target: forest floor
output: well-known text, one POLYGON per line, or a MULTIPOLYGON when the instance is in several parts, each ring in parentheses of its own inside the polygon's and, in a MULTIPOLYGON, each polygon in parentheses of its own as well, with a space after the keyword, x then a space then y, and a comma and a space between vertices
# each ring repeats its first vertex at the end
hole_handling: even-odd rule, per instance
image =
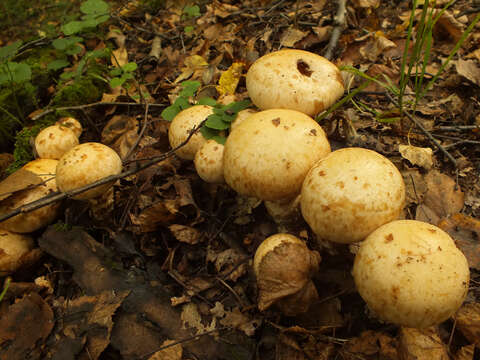
MULTIPOLYGON (((301 360, 306 359, 480 359, 480 258, 480 25, 468 26, 479 18, 480 7, 475 2, 439 0, 423 13, 437 17, 421 35, 422 0, 413 13, 410 1, 348 0, 344 21, 337 22, 337 1, 267 0, 227 1, 112 1, 107 4, 99 0, 66 2, 50 0, 32 6, 28 1, 4 1, 0 6, 0 153, 0 181, 34 157, 31 146, 34 135, 62 116, 75 116, 85 128, 79 142, 102 142, 116 150, 130 174, 119 179, 100 199, 88 202, 64 198, 56 222, 30 234, 36 246, 22 258, 20 269, 5 275, 0 307, 0 360, 43 359, 167 359, 301 360), (467 259, 470 269, 470 287, 464 304, 454 316, 437 326, 418 330, 382 322, 368 308, 356 290, 351 272, 357 246, 330 243, 317 238, 303 219, 278 225, 260 200, 239 196, 225 184, 207 184, 198 176, 193 162, 171 155, 165 111, 195 80, 199 86, 186 99, 191 104, 205 96, 224 102, 248 100, 244 76, 253 62, 265 54, 285 48, 301 49, 322 55, 331 50, 331 61, 341 68, 347 100, 328 115, 317 117, 334 150, 351 146, 371 149, 385 156, 400 170, 406 185, 406 202, 402 218, 428 222, 448 232, 467 259), (275 305, 262 312, 257 307, 258 291, 252 265, 255 250, 265 238, 281 231, 295 235, 321 255, 321 262, 312 279, 319 297, 306 313, 286 317, 275 305), (416 58, 411 74, 401 61, 416 58), (153 164, 140 172, 134 168, 149 161, 153 164), (422 38, 427 40, 416 53, 415 45, 422 38), (411 39, 407 36, 412 15, 411 39), (338 41, 330 41, 338 30, 338 41)), ((0 183, 0 215, 5 214, 5 202, 24 191, 29 179, 15 184, 0 183)))

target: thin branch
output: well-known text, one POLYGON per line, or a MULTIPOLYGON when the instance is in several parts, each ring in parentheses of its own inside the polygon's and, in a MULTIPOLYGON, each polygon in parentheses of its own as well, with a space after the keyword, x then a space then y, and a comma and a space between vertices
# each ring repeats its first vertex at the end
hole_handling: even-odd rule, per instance
POLYGON ((346 0, 338 0, 338 5, 337 12, 335 16, 335 25, 333 29, 327 49, 324 56, 326 59, 331 60, 333 56, 333 53, 338 43, 341 34, 345 26, 346 20, 346 0))
POLYGON ((37 200, 24 205, 5 214, 0 215, 0 223, 12 217, 22 213, 27 213, 48 205, 79 194, 87 191, 98 186, 117 181, 118 180, 130 176, 158 163, 173 155, 177 150, 186 145, 193 135, 202 127, 206 120, 203 120, 198 126, 193 128, 184 142, 183 142, 178 146, 167 152, 150 160, 143 164, 135 166, 131 169, 116 175, 112 175, 94 182, 85 186, 66 192, 55 192, 37 200))

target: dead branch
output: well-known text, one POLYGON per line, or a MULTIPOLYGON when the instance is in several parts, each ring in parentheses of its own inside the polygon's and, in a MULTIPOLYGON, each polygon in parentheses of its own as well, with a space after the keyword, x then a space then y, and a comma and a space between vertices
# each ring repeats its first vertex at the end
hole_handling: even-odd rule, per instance
POLYGON ((22 213, 27 213, 48 205, 79 194, 101 185, 116 181, 123 178, 130 176, 158 163, 174 155, 177 150, 186 145, 193 135, 202 127, 206 120, 205 120, 191 130, 186 140, 176 147, 169 151, 163 154, 153 158, 143 164, 138 164, 130 169, 119 174, 109 176, 87 185, 67 192, 56 192, 48 195, 37 200, 15 209, 5 214, 0 215, 0 223, 10 218, 22 213))
POLYGON ((337 12, 335 16, 335 25, 333 29, 327 49, 325 53, 324 57, 331 61, 333 53, 338 43, 340 35, 343 30, 345 26, 346 20, 346 0, 338 0, 337 12))

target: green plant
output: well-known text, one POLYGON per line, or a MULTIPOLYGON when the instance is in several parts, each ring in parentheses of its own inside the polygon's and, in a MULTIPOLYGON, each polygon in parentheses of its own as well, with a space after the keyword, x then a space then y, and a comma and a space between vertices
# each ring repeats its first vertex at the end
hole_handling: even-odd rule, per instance
POLYGON ((85 15, 82 15, 81 20, 77 20, 69 22, 63 25, 62 28, 63 33, 68 36, 82 32, 86 30, 90 30, 105 22, 110 18, 109 9, 109 4, 101 0, 88 0, 83 2, 80 8, 81 12, 85 15))
MULTIPOLYGON (((213 98, 205 97, 200 99, 195 103, 198 105, 208 105, 213 107, 213 114, 207 117, 207 120, 200 130, 203 136, 207 139, 213 139, 222 144, 226 141, 226 136, 222 133, 229 130, 239 111, 243 110, 249 107, 251 103, 247 100, 237 102, 233 102, 227 105, 218 104, 213 98)), ((192 106, 190 103, 190 98, 194 97, 201 85, 200 81, 186 81, 181 83, 182 89, 174 103, 163 110, 161 116, 168 121, 172 121, 177 114, 181 111, 192 106)))
MULTIPOLYGON (((186 20, 191 20, 201 15, 200 11, 200 7, 197 5, 188 5, 184 7, 182 11, 181 20, 185 21, 186 20)), ((184 33, 188 35, 188 34, 192 33, 194 29, 194 25, 186 25, 184 28, 184 33)))
POLYGON ((112 77, 109 82, 110 86, 113 88, 118 87, 116 86, 121 86, 127 81, 134 78, 134 73, 137 68, 137 64, 134 62, 130 62, 120 67, 115 68, 111 70, 110 71, 110 76, 112 77))

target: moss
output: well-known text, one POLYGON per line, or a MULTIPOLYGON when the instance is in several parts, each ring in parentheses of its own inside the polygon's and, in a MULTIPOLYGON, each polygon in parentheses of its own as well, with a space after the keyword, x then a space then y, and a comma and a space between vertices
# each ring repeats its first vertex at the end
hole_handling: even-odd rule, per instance
POLYGON ((52 101, 52 106, 73 106, 91 103, 100 100, 104 91, 106 90, 106 84, 93 78, 93 77, 87 75, 80 78, 65 86, 55 95, 52 101))

